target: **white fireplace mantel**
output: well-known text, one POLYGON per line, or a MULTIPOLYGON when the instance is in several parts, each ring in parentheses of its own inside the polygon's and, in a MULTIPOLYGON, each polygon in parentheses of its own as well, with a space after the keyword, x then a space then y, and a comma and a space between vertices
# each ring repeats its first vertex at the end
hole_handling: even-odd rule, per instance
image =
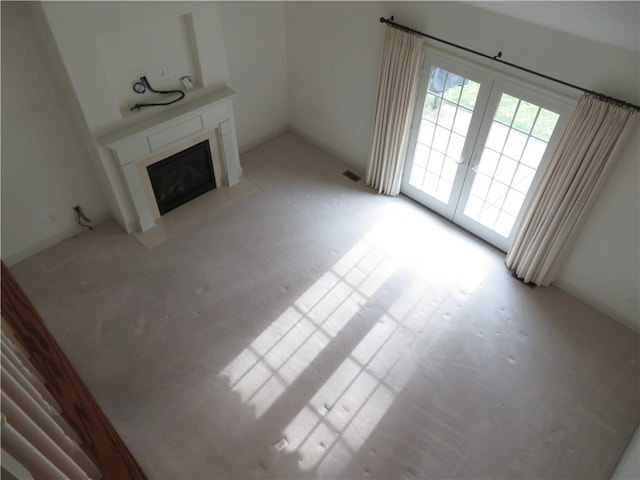
POLYGON ((210 132, 215 133, 218 145, 222 170, 222 183, 228 186, 238 183, 242 172, 240 164, 231 98, 236 92, 230 88, 225 88, 188 101, 132 124, 119 128, 99 137, 98 142, 107 147, 113 152, 123 174, 138 216, 140 228, 143 232, 155 226, 156 222, 145 190, 138 163, 157 156, 181 143, 210 132))

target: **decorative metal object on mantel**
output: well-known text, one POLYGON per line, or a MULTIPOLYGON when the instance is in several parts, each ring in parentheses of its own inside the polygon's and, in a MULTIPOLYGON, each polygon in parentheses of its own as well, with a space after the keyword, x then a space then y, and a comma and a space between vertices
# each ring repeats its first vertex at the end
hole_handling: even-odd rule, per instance
POLYGON ((569 83, 551 76, 512 63, 501 59, 502 55, 502 50, 497 55, 491 56, 464 46, 433 36, 394 21, 394 15, 387 19, 380 17, 379 21, 399 30, 425 37, 484 58, 495 61, 508 66, 551 81, 583 92, 608 102, 636 110, 640 110, 640 106, 629 102, 569 83))
POLYGON ((181 96, 168 102, 139 103, 130 108, 131 111, 135 110, 139 110, 144 107, 157 106, 163 106, 170 105, 177 102, 185 97, 184 91, 180 90, 155 90, 150 84, 146 76, 142 75, 140 79, 133 84, 133 91, 139 94, 144 94, 147 90, 154 93, 165 94, 173 94, 177 93, 181 96))

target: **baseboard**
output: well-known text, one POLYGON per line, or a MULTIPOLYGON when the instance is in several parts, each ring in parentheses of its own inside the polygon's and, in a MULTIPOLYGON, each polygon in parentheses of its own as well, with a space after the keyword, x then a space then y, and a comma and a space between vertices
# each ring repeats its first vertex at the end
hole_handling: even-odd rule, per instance
POLYGON ((640 427, 636 427, 636 429, 620 459, 619 460, 615 470, 611 477, 612 480, 620 480, 640 478, 640 432, 640 427))
MULTIPOLYGON (((572 285, 561 280, 558 280, 553 284, 565 292, 581 300, 632 330, 640 333, 640 320, 632 318, 594 298, 594 297, 576 288, 572 285)), ((364 178, 365 174, 359 167, 353 165, 353 162, 343 156, 328 145, 291 125, 290 131, 301 138, 351 167, 354 172, 364 178)))
MULTIPOLYGON (((289 124, 283 127, 251 141, 240 146, 239 147, 239 153, 241 154, 255 147, 289 131, 289 124)), ((133 220, 129 222, 125 222, 123 218, 118 217, 114 220, 124 229, 127 234, 131 234, 136 232, 140 232, 140 226, 138 220, 133 220)), ((240 176, 244 175, 242 169, 240 171, 240 176)))
POLYGON ((329 145, 299 130, 295 127, 291 126, 290 131, 304 140, 309 143, 324 151, 341 162, 350 167, 351 170, 363 178, 365 178, 365 173, 360 166, 354 165, 353 160, 345 157, 342 154, 335 150, 329 145))
POLYGON ((241 154, 258 146, 278 136, 290 131, 290 127, 287 123, 287 125, 281 128, 275 130, 267 134, 261 136, 242 145, 239 145, 239 153, 241 154))
MULTIPOLYGON (((46 239, 40 241, 6 257, 2 256, 2 259, 7 266, 10 267, 29 257, 38 253, 76 235, 85 229, 79 225, 72 225, 46 239)), ((109 211, 105 211, 100 214, 92 214, 92 223, 97 224, 113 217, 109 211)))
POLYGON ((612 318, 633 331, 640 333, 640 321, 631 317, 604 303, 578 288, 569 283, 559 279, 553 282, 553 285, 564 291, 566 293, 583 301, 597 310, 612 318))
POLYGON ((116 218, 116 221, 123 229, 127 234, 132 234, 132 233, 140 231, 140 226, 138 221, 132 221, 127 223, 123 223, 119 222, 116 218))

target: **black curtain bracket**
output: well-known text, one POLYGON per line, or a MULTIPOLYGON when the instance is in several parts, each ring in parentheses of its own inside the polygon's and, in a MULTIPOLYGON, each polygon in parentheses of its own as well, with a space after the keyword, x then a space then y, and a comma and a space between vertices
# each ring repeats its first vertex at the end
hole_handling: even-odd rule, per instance
POLYGON ((450 46, 473 54, 508 66, 545 79, 580 91, 610 103, 640 111, 640 106, 634 104, 629 102, 597 92, 556 78, 501 59, 502 55, 501 51, 494 57, 455 43, 436 37, 395 22, 392 15, 388 20, 380 16, 380 23, 384 23, 399 30, 425 37, 450 46))

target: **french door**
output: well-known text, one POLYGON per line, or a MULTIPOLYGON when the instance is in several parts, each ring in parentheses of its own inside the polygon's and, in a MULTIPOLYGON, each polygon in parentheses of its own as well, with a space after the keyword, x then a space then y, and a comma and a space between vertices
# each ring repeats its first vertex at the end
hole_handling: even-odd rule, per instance
POLYGON ((425 62, 402 183, 402 192, 505 251, 509 248, 512 235, 542 169, 555 147, 566 125, 573 104, 569 101, 518 83, 500 78, 480 69, 437 54, 425 55, 425 62))

